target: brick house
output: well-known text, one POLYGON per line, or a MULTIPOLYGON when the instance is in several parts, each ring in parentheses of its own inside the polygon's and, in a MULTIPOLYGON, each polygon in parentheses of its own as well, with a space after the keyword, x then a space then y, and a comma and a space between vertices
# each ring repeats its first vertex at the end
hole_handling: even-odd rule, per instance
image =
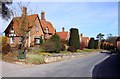
POLYGON ((84 44, 83 48, 84 47, 88 47, 89 39, 90 41, 89 37, 86 37, 82 35, 84 34, 80 34, 80 42, 82 46, 84 44))
MULTIPOLYGON (((22 16, 25 16, 26 20, 27 20, 25 24, 27 25, 24 27, 23 28, 26 30, 30 29, 29 30, 29 32, 27 32, 28 37, 27 37, 25 46, 29 46, 27 47, 38 45, 40 42, 40 38, 41 36, 44 42, 47 38, 48 40, 53 34, 54 36, 55 30, 52 24, 50 23, 52 22, 46 21, 45 16, 45 12, 41 12, 41 20, 38 15, 38 14, 27 15, 27 9, 28 8, 24 7, 22 9, 22 16)), ((23 33, 21 31, 22 28, 21 29, 22 22, 21 24, 22 17, 16 17, 12 19, 10 23, 7 27, 4 32, 5 34, 5 36, 9 37, 10 42, 9 40, 9 42, 12 47, 16 47, 19 43, 20 45, 20 37, 23 33)))
POLYGON ((69 38, 70 36, 68 31, 65 31, 65 28, 63 27, 61 32, 56 32, 60 38, 62 44, 68 45, 67 44, 69 40, 69 38))

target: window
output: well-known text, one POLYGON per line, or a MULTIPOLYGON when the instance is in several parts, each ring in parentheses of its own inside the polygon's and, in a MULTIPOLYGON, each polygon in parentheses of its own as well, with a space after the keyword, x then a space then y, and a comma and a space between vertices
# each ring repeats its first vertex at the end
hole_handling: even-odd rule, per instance
POLYGON ((38 26, 36 26, 35 29, 36 32, 38 32, 38 26))
POLYGON ((20 36, 18 39, 18 44, 19 44, 23 43, 20 41, 22 40, 20 36))
POLYGON ((14 44, 14 37, 10 37, 10 44, 14 44))
POLYGON ((46 29, 46 33, 48 33, 48 26, 46 29))
POLYGON ((40 44, 40 37, 36 37, 34 38, 35 44, 40 44))

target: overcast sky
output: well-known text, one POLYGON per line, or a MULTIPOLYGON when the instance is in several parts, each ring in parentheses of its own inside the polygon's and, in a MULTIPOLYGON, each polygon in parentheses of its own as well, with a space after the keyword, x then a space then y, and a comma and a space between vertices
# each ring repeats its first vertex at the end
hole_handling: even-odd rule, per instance
MULTIPOLYGON (((59 2, 30 2, 28 5, 28 13, 31 14, 37 13, 40 16, 41 11, 45 11, 46 15, 45 14, 46 20, 47 20, 51 22, 56 30, 57 30, 57 32, 61 31, 62 27, 64 27, 66 31, 69 31, 70 28, 75 27, 79 29, 79 33, 83 33, 84 36, 95 37, 99 33, 104 33, 106 35, 110 33, 116 36, 118 35, 118 3, 116 2, 94 2, 94 0, 93 1, 93 2, 59 2)), ((15 13, 16 11, 16 15, 19 16, 21 15, 20 9, 17 3, 15 1, 10 7, 12 8, 15 13)), ((3 32, 9 23, 11 21, 7 22, 6 22, 2 20, 2 25, 0 31, 3 32)), ((27 3, 24 3, 22 2, 23 5, 27 5, 27 3)), ((112 1, 110 0, 105 0, 108 1, 112 1)), ((118 0, 114 0, 116 1, 118 0)))

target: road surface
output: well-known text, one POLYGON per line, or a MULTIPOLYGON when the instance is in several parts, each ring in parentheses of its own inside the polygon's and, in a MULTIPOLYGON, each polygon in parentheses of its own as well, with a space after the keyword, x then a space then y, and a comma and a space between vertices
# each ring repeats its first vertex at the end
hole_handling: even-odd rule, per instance
MULTIPOLYGON (((110 56, 110 54, 102 53, 97 53, 95 54, 83 57, 67 60, 65 60, 58 62, 47 64, 38 65, 34 66, 26 67, 20 66, 13 64, 3 62, 2 65, 3 70, 2 72, 2 76, 5 77, 92 77, 93 72, 94 70, 94 76, 95 76, 98 70, 94 68, 96 67, 96 66, 100 64, 100 62, 101 62, 106 59, 110 56)), ((99 69, 100 71, 100 66, 99 69)))

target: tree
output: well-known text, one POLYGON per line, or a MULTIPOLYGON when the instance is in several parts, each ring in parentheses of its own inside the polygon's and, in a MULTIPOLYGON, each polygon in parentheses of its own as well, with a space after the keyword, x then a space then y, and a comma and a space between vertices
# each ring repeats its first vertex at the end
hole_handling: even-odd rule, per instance
POLYGON ((79 36, 79 32, 77 28, 72 28, 71 27, 70 32, 69 44, 70 48, 71 46, 75 48, 76 50, 80 48, 80 43, 79 36))
POLYGON ((94 38, 90 38, 90 40, 88 44, 88 48, 90 49, 94 49, 94 38))
POLYGON ((13 14, 11 9, 7 7, 12 4, 12 0, 0 0, 0 15, 3 19, 8 21, 11 17, 13 14))
POLYGON ((103 40, 103 38, 104 34, 100 33, 99 33, 96 38, 98 38, 99 42, 98 47, 99 45, 99 50, 100 48, 101 41, 103 40))

